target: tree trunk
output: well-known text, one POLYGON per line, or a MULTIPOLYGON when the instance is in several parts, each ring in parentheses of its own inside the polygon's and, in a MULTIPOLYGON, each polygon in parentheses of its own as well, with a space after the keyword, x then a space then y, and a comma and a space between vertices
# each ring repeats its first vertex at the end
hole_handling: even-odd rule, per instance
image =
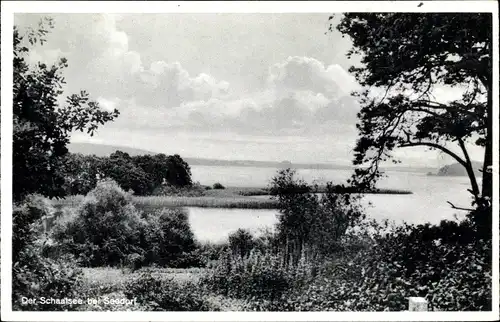
POLYGON ((487 168, 492 166, 492 144, 493 146, 492 137, 493 124, 492 93, 491 88, 488 89, 487 108, 487 131, 485 147, 485 152, 482 171, 483 175, 482 184, 482 198, 488 197, 491 203, 492 193, 492 171, 487 168))
POLYGON ((458 138, 458 141, 464 155, 465 161, 466 162, 465 167, 467 173, 471 184, 472 192, 476 204, 479 204, 480 200, 480 192, 479 188, 471 161, 463 140, 460 138, 458 138))

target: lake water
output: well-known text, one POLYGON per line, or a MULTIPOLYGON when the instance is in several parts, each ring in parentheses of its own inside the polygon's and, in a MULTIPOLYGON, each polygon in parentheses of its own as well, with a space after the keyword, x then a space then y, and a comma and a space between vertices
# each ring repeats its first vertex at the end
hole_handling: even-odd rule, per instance
MULTIPOLYGON (((389 219, 397 222, 422 223, 428 222, 437 223, 444 219, 454 220, 454 214, 461 218, 466 214, 462 211, 452 209, 445 201, 449 201, 458 206, 466 207, 470 205, 470 194, 466 191, 469 187, 468 177, 444 177, 428 176, 424 173, 397 172, 393 171, 386 173, 388 177, 381 180, 378 187, 396 189, 409 190, 414 193, 410 195, 366 195, 363 202, 366 207, 368 216, 378 219, 389 219)), ((257 233, 261 228, 272 227, 276 220, 276 211, 272 210, 188 208, 191 225, 196 236, 201 241, 218 241, 226 239, 229 233, 239 228, 246 228, 257 233)), ((232 167, 192 166, 193 180, 205 185, 211 185, 217 181, 225 186, 244 187, 263 187, 268 185, 271 177, 275 175, 277 168, 232 167)), ((298 175, 306 181, 322 183, 332 180, 335 184, 344 182, 350 177, 351 172, 347 170, 324 170, 298 169, 298 175)))

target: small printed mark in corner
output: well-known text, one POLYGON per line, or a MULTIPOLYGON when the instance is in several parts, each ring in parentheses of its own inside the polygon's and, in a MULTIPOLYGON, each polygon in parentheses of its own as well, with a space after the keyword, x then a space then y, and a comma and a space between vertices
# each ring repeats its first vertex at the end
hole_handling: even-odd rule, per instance
POLYGON ((425 4, 422 2, 420 2, 418 6, 419 7, 421 7, 425 4))

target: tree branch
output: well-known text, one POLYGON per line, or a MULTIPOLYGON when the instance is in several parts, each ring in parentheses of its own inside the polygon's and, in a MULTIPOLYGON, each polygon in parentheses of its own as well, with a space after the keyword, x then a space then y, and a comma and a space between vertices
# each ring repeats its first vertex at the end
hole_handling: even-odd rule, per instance
POLYGON ((474 211, 474 209, 467 208, 457 207, 449 201, 447 201, 448 205, 449 203, 453 209, 461 210, 466 211, 474 211))
POLYGON ((412 102, 412 103, 421 107, 423 107, 433 109, 440 109, 444 110, 449 111, 452 107, 457 109, 462 113, 468 114, 475 117, 478 117, 477 113, 469 111, 468 109, 470 108, 470 104, 467 105, 459 104, 456 102, 454 102, 450 104, 449 105, 427 100, 420 100, 412 102))
MULTIPOLYGON (((430 142, 411 142, 408 138, 408 142, 404 144, 400 145, 400 147, 406 147, 423 146, 427 146, 435 148, 440 150, 444 152, 454 158, 457 162, 461 164, 462 166, 467 167, 467 163, 461 158, 456 154, 450 150, 436 143, 430 142)), ((406 131, 405 133, 409 138, 409 135, 406 131)))

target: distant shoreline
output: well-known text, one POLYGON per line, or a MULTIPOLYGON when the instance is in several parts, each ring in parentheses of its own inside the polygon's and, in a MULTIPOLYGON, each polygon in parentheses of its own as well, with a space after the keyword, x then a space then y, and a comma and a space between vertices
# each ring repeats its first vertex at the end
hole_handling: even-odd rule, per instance
MULTIPOLYGON (((247 167, 270 168, 289 168, 300 169, 323 170, 343 170, 354 171, 354 167, 351 165, 327 163, 294 163, 288 160, 278 161, 237 160, 227 160, 181 156, 191 166, 209 166, 232 167, 247 167)), ((79 153, 85 155, 108 156, 118 150, 127 153, 131 156, 151 154, 152 155, 162 153, 127 147, 101 144, 83 143, 74 143, 69 144, 69 149, 70 153, 79 153)), ((396 166, 394 167, 380 168, 381 171, 395 171, 400 172, 425 173, 437 170, 434 168, 420 166, 416 167, 406 166, 396 166)))

